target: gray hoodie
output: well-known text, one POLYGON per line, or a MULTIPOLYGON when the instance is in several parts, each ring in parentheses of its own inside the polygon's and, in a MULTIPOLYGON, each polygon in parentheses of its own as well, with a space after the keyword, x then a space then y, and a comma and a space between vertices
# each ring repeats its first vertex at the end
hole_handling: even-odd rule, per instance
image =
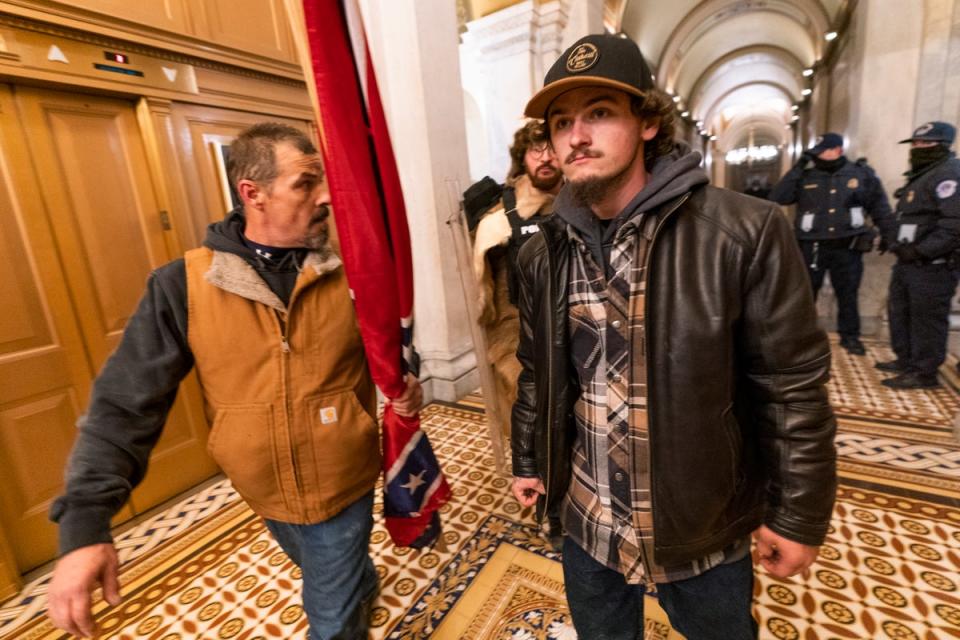
POLYGON ((609 267, 609 257, 617 232, 623 224, 637 216, 655 209, 659 206, 689 192, 694 188, 708 183, 709 179, 700 165, 703 156, 698 152, 693 152, 686 143, 677 140, 671 152, 656 159, 647 183, 609 224, 604 225, 588 206, 576 201, 567 185, 562 189, 556 198, 555 213, 576 230, 589 248, 598 265, 603 265, 605 273, 609 267))

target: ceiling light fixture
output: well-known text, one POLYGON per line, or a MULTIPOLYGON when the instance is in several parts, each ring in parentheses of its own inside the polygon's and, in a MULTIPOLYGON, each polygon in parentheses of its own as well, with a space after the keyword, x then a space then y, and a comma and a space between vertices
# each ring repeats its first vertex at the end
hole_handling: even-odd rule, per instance
POLYGON ((812 94, 812 90, 810 88, 806 88, 802 90, 801 93, 804 96, 808 96, 812 94))
POLYGON ((804 77, 808 77, 812 76, 814 72, 812 68, 807 68, 802 71, 803 78, 804 77))
POLYGON ((829 42, 830 41, 835 40, 838 35, 839 34, 835 31, 829 31, 831 32, 827 32, 824 36, 825 40, 829 42))

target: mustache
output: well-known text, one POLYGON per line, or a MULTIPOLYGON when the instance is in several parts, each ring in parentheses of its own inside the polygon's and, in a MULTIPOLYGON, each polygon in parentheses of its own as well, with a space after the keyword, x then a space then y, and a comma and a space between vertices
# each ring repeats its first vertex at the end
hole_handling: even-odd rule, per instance
POLYGON ((602 157, 603 153, 592 149, 587 148, 583 149, 577 149, 571 152, 565 159, 565 164, 570 164, 581 157, 590 158, 597 158, 602 157))
POLYGON ((312 223, 320 223, 326 221, 329 217, 331 212, 329 205, 323 203, 317 210, 311 220, 312 223))
POLYGON ((547 163, 543 163, 537 167, 536 172, 538 173, 543 170, 546 169, 553 173, 557 173, 558 169, 553 164, 547 163))

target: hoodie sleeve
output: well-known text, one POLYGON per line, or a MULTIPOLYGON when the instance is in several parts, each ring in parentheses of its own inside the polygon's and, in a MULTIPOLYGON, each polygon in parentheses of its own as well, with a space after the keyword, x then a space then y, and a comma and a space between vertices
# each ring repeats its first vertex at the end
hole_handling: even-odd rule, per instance
POLYGON ((50 511, 50 518, 59 524, 59 550, 61 555, 83 546, 111 541, 110 520, 127 500, 131 491, 144 478, 150 453, 159 437, 180 383, 193 366, 193 357, 187 342, 187 308, 185 263, 181 258, 151 273, 144 294, 134 314, 128 322, 119 346, 106 362, 95 381, 87 413, 78 420, 79 433, 68 463, 65 494, 54 501, 50 511))

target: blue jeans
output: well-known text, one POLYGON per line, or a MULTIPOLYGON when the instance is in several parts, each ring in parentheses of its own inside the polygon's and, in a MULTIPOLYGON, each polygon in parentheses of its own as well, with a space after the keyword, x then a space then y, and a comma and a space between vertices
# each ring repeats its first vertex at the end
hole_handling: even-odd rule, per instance
MULTIPOLYGON (((744 559, 714 568, 696 577, 676 582, 657 584, 659 602, 668 615, 672 626, 689 640, 752 640, 757 638, 758 627, 751 614, 753 579, 752 561, 749 553, 744 559)), ((642 638, 644 613, 644 585, 628 585, 621 574, 596 561, 567 536, 563 551, 563 566, 567 600, 578 636, 584 640, 635 640, 642 638)))
POLYGON ((378 580, 372 560, 369 555, 369 543, 373 520, 372 515, 373 491, 330 519, 312 525, 297 525, 265 519, 266 525, 283 550, 302 571, 303 585, 303 607, 308 619, 311 640, 363 640, 367 639, 368 617, 370 604, 377 590, 378 580))

